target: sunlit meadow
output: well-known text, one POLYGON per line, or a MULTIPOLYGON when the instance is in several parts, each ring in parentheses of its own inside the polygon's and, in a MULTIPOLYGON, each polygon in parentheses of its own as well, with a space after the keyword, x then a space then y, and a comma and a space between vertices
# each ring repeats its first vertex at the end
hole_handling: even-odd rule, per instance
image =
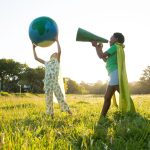
POLYGON ((103 97, 99 95, 67 95, 67 101, 74 115, 71 116, 64 112, 60 112, 59 105, 56 103, 54 104, 55 114, 54 120, 49 116, 45 114, 45 99, 44 95, 22 94, 12 94, 5 96, 0 96, 0 149, 5 150, 28 150, 32 149, 47 150, 99 150, 103 149, 110 150, 146 150, 150 149, 150 111, 149 107, 150 101, 150 95, 141 95, 131 96, 133 97, 137 113, 132 114, 130 113, 124 114, 120 114, 117 108, 111 106, 111 107, 106 118, 99 119, 100 113, 102 107, 103 101, 103 97))

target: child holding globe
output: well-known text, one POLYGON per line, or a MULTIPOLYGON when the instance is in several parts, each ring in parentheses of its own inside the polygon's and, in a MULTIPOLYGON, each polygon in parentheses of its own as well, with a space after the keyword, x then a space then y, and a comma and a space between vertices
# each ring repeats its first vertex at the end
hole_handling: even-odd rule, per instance
POLYGON ((50 114, 52 118, 54 117, 53 102, 53 94, 55 95, 57 99, 61 109, 61 111, 65 111, 69 113, 69 114, 73 114, 72 113, 69 108, 69 107, 65 101, 65 91, 63 94, 63 92, 60 85, 58 81, 59 76, 60 62, 61 53, 61 49, 58 38, 57 36, 56 39, 55 38, 57 44, 58 52, 53 53, 50 57, 50 59, 49 61, 45 61, 38 57, 35 50, 36 47, 33 43, 33 52, 35 60, 36 60, 45 65, 45 72, 44 85, 44 89, 46 96, 46 110, 47 114, 50 114))
POLYGON ((103 59, 106 63, 106 68, 108 72, 109 78, 108 86, 107 87, 104 98, 104 104, 101 112, 101 116, 106 116, 107 113, 111 103, 111 99, 115 92, 116 91, 118 91, 120 95, 119 98, 119 107, 122 112, 129 112, 127 111, 134 112, 135 110, 134 105, 130 96, 128 87, 128 83, 125 66, 124 46, 123 44, 125 39, 123 35, 124 34, 116 32, 118 33, 114 33, 110 39, 110 47, 107 51, 103 52, 102 49, 103 47, 102 43, 98 43, 97 41, 92 41, 92 47, 93 45, 96 49, 97 54, 99 58, 103 59))

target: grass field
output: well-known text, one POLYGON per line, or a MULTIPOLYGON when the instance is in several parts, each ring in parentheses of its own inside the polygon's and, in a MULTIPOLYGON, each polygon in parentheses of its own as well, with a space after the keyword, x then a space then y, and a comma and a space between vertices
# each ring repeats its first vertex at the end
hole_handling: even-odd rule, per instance
POLYGON ((133 97, 137 113, 132 114, 130 113, 124 114, 120 114, 116 108, 112 106, 111 107, 108 113, 108 118, 103 119, 98 122, 103 102, 103 98, 98 95, 67 95, 67 101, 73 113, 73 117, 64 112, 60 112, 59 105, 57 104, 54 105, 55 113, 54 119, 51 119, 51 117, 45 114, 45 99, 44 95, 39 95, 23 94, 25 95, 20 95, 0 96, 0 149, 5 150, 50 150, 118 150, 146 150, 150 149, 150 95, 141 95, 131 96, 133 97))

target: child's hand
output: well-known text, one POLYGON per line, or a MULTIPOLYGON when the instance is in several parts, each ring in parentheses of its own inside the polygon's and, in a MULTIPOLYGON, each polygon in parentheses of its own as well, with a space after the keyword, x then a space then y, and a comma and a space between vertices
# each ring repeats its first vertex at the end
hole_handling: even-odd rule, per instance
POLYGON ((92 42, 92 46, 97 47, 97 41, 92 41, 91 44, 92 42))
POLYGON ((58 34, 55 38, 56 41, 58 41, 58 34))
POLYGON ((34 50, 36 47, 36 46, 33 42, 32 45, 34 50))
POLYGON ((96 41, 92 41, 92 46, 94 46, 96 48, 102 49, 103 48, 103 44, 96 41))
POLYGON ((102 50, 103 46, 103 45, 104 44, 100 43, 96 46, 101 50, 102 50))

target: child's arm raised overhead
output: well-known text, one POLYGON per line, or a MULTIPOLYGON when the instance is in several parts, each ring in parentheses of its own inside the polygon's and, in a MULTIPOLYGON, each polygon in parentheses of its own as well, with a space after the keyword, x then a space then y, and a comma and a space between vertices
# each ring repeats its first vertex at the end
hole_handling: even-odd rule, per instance
POLYGON ((57 56, 59 63, 60 61, 61 53, 61 49, 60 44, 58 39, 58 35, 56 38, 56 39, 58 51, 58 58, 57 56))
POLYGON ((33 52, 35 60, 39 61, 40 63, 45 64, 45 61, 40 58, 38 58, 38 57, 35 50, 36 47, 37 46, 32 43, 33 47, 33 52))

